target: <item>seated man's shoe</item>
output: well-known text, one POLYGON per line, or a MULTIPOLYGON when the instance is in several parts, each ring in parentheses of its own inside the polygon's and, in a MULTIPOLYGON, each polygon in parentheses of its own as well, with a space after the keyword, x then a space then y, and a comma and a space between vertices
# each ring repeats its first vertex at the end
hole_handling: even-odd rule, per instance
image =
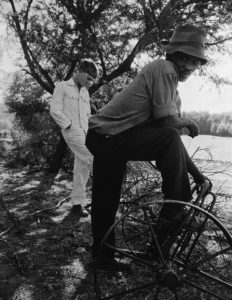
POLYGON ((205 223, 204 224, 205 219, 195 215, 196 216, 191 217, 190 221, 185 225, 185 228, 191 231, 195 232, 199 232, 201 230, 205 231, 206 229, 207 231, 208 226, 207 222, 205 223))
POLYGON ((72 213, 80 217, 87 217, 89 215, 88 211, 79 204, 77 205, 73 205, 73 207, 71 209, 71 213, 72 213))
POLYGON ((173 228, 173 231, 185 221, 184 227, 190 229, 188 230, 196 231, 196 232, 202 229, 203 224, 204 220, 199 217, 195 215, 188 215, 188 210, 185 208, 181 208, 177 213, 164 216, 159 218, 158 222, 157 223, 157 227, 162 227, 162 226, 166 227, 170 227, 171 231, 173 228))
POLYGON ((113 258, 109 259, 108 257, 107 259, 103 259, 98 262, 95 260, 93 260, 93 262, 89 264, 89 267, 96 269, 100 271, 113 272, 131 272, 132 270, 129 264, 124 262, 120 262, 113 258))
POLYGON ((186 221, 186 222, 184 226, 190 230, 194 231, 198 232, 197 231, 201 230, 204 222, 204 219, 202 219, 194 214, 192 216, 191 212, 189 216, 188 211, 186 208, 182 208, 172 219, 171 217, 171 221, 178 223, 176 224, 180 224, 184 221, 186 221))

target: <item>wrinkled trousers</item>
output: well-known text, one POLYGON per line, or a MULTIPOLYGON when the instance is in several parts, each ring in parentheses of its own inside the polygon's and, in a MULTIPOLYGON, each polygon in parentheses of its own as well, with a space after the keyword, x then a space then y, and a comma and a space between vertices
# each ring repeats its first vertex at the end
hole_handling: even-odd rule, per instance
MULTIPOLYGON (((130 129, 114 136, 109 137, 99 134, 92 130, 87 131, 86 145, 90 152, 94 155, 93 170, 92 204, 91 211, 93 241, 92 254, 94 258, 99 248, 100 243, 108 230, 114 222, 120 199, 121 189, 126 167, 127 161, 156 161, 156 165, 162 176, 162 190, 165 199, 169 199, 185 201, 190 201, 192 197, 186 162, 186 150, 183 144, 178 130, 171 127, 157 127, 154 123, 144 126, 130 129)), ((103 248, 102 257, 113 257, 114 253, 110 248, 103 248)), ((115 235, 112 231, 106 242, 114 246, 115 240, 115 235)))
POLYGON ((85 188, 88 181, 89 175, 92 169, 92 165, 93 157, 86 147, 85 144, 86 135, 82 129, 72 128, 72 127, 63 131, 63 136, 68 146, 74 154, 73 180, 73 186, 71 194, 71 201, 72 205, 77 205, 79 204, 83 206, 86 204, 86 195, 85 188))

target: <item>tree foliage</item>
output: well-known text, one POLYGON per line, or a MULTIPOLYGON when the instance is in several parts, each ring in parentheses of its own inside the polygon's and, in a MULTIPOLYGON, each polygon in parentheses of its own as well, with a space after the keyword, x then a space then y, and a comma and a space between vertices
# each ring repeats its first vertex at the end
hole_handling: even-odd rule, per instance
POLYGON ((69 78, 79 59, 85 56, 91 57, 98 63, 101 73, 98 81, 91 91, 93 92, 106 83, 116 78, 129 70, 137 54, 146 50, 150 55, 155 56, 161 53, 160 44, 161 40, 169 38, 176 26, 187 22, 206 27, 208 34, 207 46, 220 46, 226 40, 232 38, 226 32, 221 30, 222 26, 231 23, 231 14, 232 6, 228 0, 205 0, 201 1, 195 0, 177 0, 161 1, 157 0, 151 1, 139 0, 135 1, 125 0, 51 0, 47 1, 37 0, 25 0, 21 1, 9 0, 4 10, 9 23, 19 38, 26 61, 25 70, 32 75, 37 82, 47 91, 51 93, 54 87, 54 81, 69 78))
POLYGON ((57 126, 50 116, 48 109, 49 98, 47 93, 44 92, 44 90, 32 77, 21 72, 16 72, 13 77, 12 83, 6 95, 5 100, 7 106, 10 113, 15 113, 15 118, 14 125, 11 133, 13 140, 13 156, 9 156, 11 163, 18 161, 24 164, 37 165, 42 162, 47 162, 50 160, 59 139, 60 134, 57 126))
POLYGON ((16 72, 13 76, 12 82, 6 93, 5 100, 7 106, 10 113, 15 113, 18 121, 24 129, 29 130, 34 130, 32 119, 34 114, 44 112, 47 106, 47 103, 44 90, 31 76, 26 75, 22 72, 16 72))

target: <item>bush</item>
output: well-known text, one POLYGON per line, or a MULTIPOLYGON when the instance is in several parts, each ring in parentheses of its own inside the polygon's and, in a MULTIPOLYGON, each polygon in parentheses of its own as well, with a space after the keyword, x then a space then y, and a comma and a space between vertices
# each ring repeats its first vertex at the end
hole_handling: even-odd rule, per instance
POLYGON ((36 113, 32 118, 32 124, 33 130, 29 131, 25 130, 21 125, 20 127, 20 122, 15 121, 12 130, 12 149, 9 153, 7 157, 8 165, 15 166, 19 164, 32 166, 48 164, 54 151, 59 139, 59 132, 57 126, 56 126, 47 111, 42 113, 36 113))
POLYGON ((13 80, 7 91, 5 98, 5 102, 8 107, 9 112, 15 114, 15 118, 13 122, 12 135, 13 142, 12 143, 12 150, 8 153, 7 158, 8 165, 14 166, 19 164, 32 166, 45 165, 49 164, 50 161, 60 137, 60 130, 51 117, 48 109, 51 96, 46 93, 32 77, 21 72, 16 72, 14 75, 13 80))

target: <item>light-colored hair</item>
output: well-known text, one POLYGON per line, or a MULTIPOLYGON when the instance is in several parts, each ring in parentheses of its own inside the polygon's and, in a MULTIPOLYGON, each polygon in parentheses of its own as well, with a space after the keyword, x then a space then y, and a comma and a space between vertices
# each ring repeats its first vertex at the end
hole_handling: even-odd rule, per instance
POLYGON ((96 78, 98 75, 98 69, 96 65, 92 59, 88 58, 83 58, 83 60, 82 58, 78 67, 79 70, 85 72, 89 73, 89 75, 90 75, 94 78, 96 78))

